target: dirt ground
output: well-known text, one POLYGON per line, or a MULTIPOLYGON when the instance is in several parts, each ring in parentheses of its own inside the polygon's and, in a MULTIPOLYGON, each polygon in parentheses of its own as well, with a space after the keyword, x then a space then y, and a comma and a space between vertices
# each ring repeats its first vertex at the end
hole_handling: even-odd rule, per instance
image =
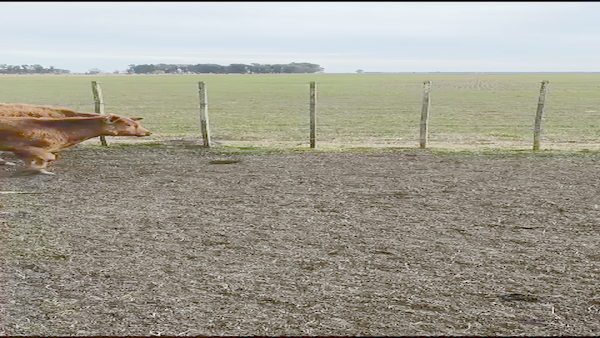
MULTIPOLYGON (((193 147, 132 145, 103 149, 82 147, 65 152, 51 167, 57 176, 0 177, 0 234, 3 262, 0 274, 0 335, 321 335, 489 335, 600 335, 599 253, 600 209, 599 154, 571 156, 501 155, 435 155, 430 153, 384 152, 377 154, 220 154, 193 147)), ((5 174, 15 168, 0 168, 5 174)))

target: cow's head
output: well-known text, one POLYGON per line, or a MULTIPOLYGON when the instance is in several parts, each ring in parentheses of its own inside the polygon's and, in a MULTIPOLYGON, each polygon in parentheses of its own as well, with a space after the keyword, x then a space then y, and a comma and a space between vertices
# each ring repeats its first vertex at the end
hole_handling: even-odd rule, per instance
POLYGON ((106 135, 115 136, 136 136, 140 137, 144 136, 148 136, 152 134, 150 131, 142 127, 137 121, 142 119, 140 118, 130 118, 122 116, 114 115, 108 115, 103 119, 104 127, 104 131, 106 135))

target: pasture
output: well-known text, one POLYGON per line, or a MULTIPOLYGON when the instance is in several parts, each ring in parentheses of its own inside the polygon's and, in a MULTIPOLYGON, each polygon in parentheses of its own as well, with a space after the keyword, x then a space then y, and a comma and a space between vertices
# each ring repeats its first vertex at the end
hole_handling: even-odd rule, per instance
POLYGON ((197 82, 202 80, 207 84, 210 125, 213 137, 216 141, 232 145, 246 144, 303 148, 308 144, 308 82, 317 81, 317 146, 328 148, 365 146, 418 147, 420 110, 423 80, 432 80, 430 131, 430 146, 434 148, 486 148, 531 149, 533 124, 541 80, 550 80, 546 106, 546 120, 542 149, 600 149, 600 115, 600 74, 328 74, 303 75, 194 75, 172 76, 92 76, 0 77, 0 102, 59 105, 86 112, 94 112, 90 81, 95 80, 101 83, 107 113, 144 117, 144 124, 158 136, 171 137, 199 136, 199 118, 197 82))
POLYGON ((0 275, 0 335, 275 335, 321 336, 326 335, 396 336, 409 335, 600 335, 599 254, 598 154, 593 118, 600 99, 591 95, 600 85, 599 74, 505 75, 473 74, 466 75, 414 74, 405 75, 178 76, 36 77, 0 77, 0 101, 60 105, 92 113, 90 80, 101 81, 108 113, 144 117, 143 125, 159 135, 137 144, 117 143, 117 138, 107 138, 110 148, 100 147, 97 139, 67 151, 51 167, 56 177, 6 177, 14 168, 0 168, 0 253, 4 258, 0 275), (531 152, 531 129, 541 79, 552 81, 547 103, 546 139, 541 147, 558 149, 531 152), (221 146, 206 150, 198 139, 197 81, 207 82, 211 128, 221 146), (433 81, 430 149, 418 150, 418 127, 421 81, 433 81), (319 83, 319 148, 308 149, 308 80, 319 83))

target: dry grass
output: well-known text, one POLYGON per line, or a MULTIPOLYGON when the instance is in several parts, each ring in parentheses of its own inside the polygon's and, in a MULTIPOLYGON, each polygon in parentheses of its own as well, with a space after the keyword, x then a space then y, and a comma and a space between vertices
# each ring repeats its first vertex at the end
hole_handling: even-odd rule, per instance
POLYGON ((322 153, 286 154, 221 153, 181 144, 167 145, 125 145, 104 149, 88 146, 66 152, 54 166, 57 177, 0 178, 1 190, 41 193, 0 195, 3 212, 0 222, 6 270, 0 272, 4 280, 11 279, 10 290, 3 289, 2 303, 11 311, 5 335, 379 335, 600 335, 598 281, 599 274, 598 235, 599 210, 596 153, 505 153, 496 155, 382 150, 367 154, 322 153), (533 301, 503 300, 510 294, 531 295, 533 301), (230 164, 210 164, 222 160, 240 160, 230 164))

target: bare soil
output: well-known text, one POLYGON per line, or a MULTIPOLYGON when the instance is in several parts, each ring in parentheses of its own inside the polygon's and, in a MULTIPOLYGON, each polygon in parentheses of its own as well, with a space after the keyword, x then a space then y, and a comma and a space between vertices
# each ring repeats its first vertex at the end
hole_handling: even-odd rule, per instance
MULTIPOLYGON (((0 334, 7 335, 340 335, 383 336, 422 335, 600 335, 600 253, 600 186, 597 153, 574 155, 436 155, 428 153, 409 154, 400 150, 375 154, 221 154, 196 147, 135 145, 104 148, 82 147, 65 152, 51 167, 57 176, 0 177, 0 236, 3 261, 0 271, 0 334)), ((0 168, 5 173, 15 168, 0 168)))

